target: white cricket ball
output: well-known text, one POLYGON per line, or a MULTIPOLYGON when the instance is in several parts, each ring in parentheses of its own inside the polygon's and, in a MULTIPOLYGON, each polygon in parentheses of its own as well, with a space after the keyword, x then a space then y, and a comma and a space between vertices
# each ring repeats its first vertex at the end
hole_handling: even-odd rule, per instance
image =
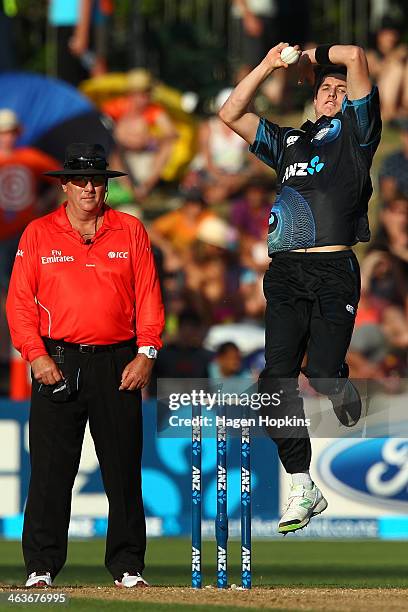
POLYGON ((294 64, 298 62, 299 58, 299 54, 297 50, 293 47, 292 46, 288 46, 283 49, 280 54, 282 61, 288 64, 294 64))

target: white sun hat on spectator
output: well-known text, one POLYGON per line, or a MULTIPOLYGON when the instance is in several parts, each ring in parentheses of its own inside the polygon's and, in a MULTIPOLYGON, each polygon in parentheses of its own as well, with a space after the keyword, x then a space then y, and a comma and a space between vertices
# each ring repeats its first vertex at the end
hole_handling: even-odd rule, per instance
POLYGON ((215 351, 223 342, 234 342, 238 347, 240 351, 243 355, 247 355, 259 350, 263 350, 265 342, 265 330, 263 325, 258 325, 251 322, 227 323, 213 325, 208 331, 203 344, 204 348, 211 351, 215 351))
POLYGON ((20 123, 17 114, 13 110, 6 108, 2 108, 4 109, 0 109, 0 132, 5 132, 13 130, 20 128, 20 123))
POLYGON ((231 227, 222 219, 214 216, 209 216, 200 223, 197 234, 197 239, 207 244, 226 249, 230 248, 234 243, 236 239, 236 231, 231 227))

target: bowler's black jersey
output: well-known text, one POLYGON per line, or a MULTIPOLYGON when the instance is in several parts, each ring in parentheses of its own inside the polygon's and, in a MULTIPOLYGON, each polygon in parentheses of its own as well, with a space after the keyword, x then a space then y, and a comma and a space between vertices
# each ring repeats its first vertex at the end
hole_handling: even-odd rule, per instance
POLYGON ((367 214, 368 202, 372 193, 370 170, 373 157, 380 140, 381 130, 381 121, 378 90, 374 87, 368 96, 358 100, 343 99, 342 110, 333 117, 322 116, 314 123, 308 121, 299 129, 280 127, 261 117, 254 143, 250 147, 250 151, 275 170, 278 178, 278 190, 269 221, 268 244, 269 255, 282 251, 328 245, 352 245, 360 241, 368 241, 370 237, 367 214))

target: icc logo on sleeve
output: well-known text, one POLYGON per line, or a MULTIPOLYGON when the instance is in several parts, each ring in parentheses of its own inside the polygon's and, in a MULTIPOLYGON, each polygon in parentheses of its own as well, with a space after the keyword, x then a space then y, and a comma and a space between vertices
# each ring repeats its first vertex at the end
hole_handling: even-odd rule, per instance
POLYGON ((111 259, 128 259, 128 252, 117 252, 111 251, 109 252, 108 253, 108 257, 111 259))

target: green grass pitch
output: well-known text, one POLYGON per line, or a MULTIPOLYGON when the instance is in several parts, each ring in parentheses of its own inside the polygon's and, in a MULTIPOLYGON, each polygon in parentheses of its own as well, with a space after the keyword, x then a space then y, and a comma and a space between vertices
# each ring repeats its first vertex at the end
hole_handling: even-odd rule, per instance
MULTIPOLYGON (((359 541, 299 541, 289 536, 285 539, 269 541, 263 540, 253 542, 253 587, 310 587, 375 588, 408 587, 408 565, 407 544, 403 542, 359 541)), ((151 584, 159 586, 190 586, 190 544, 187 539, 150 539, 147 552, 145 577, 151 584)), ((56 587, 73 586, 112 586, 112 581, 103 564, 104 554, 104 540, 99 540, 85 541, 70 541, 67 564, 54 583, 56 587)), ((150 612, 169 612, 177 609, 186 612, 193 607, 195 612, 200 612, 209 607, 198 605, 190 606, 143 602, 97 601, 78 599, 69 603, 69 609, 82 610, 146 610, 150 612)), ((20 543, 0 541, 0 586, 23 584, 25 577, 20 543)), ((203 545, 204 585, 215 584, 215 542, 204 541, 203 545)), ((240 543, 232 540, 229 544, 229 582, 240 584, 240 543)), ((233 608, 218 605, 210 608, 214 612, 218 609, 227 612, 233 608)), ((40 607, 19 605, 21 611, 40 607)), ((0 610, 11 610, 10 606, 1 605, 0 610)))

